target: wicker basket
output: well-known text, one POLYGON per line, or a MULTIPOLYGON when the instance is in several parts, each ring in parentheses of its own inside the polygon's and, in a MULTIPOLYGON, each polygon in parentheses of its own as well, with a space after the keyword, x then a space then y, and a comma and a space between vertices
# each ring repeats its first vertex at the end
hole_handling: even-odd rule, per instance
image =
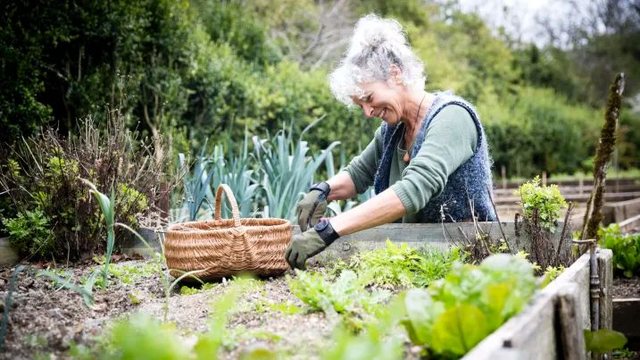
POLYGON ((185 272, 196 270, 205 270, 195 275, 202 279, 220 278, 242 273, 270 276, 282 275, 289 267, 284 257, 285 250, 292 237, 291 225, 287 220, 275 218, 240 218, 237 203, 231 190, 227 185, 223 184, 218 187, 216 195, 214 220, 189 222, 171 225, 166 232, 164 241, 166 262, 172 276, 178 277, 185 272), (223 190, 232 208, 232 219, 221 219, 221 206, 223 190))

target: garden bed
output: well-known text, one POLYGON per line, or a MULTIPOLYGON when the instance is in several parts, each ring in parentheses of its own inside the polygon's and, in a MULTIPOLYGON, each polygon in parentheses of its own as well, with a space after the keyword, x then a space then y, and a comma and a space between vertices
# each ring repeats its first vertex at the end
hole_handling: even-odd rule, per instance
MULTIPOLYGON (((34 276, 44 264, 27 269, 19 276, 10 313, 11 323, 7 337, 6 350, 0 357, 10 359, 26 359, 41 355, 67 356, 79 345, 92 347, 115 319, 139 312, 161 320, 165 310, 165 298, 156 260, 131 260, 120 256, 117 260, 125 260, 113 265, 112 280, 107 290, 96 291, 94 306, 89 308, 83 305, 83 298, 74 292, 54 286, 49 278, 34 276)), ((305 312, 309 309, 300 299, 292 294, 286 279, 282 278, 253 281, 248 291, 244 292, 228 319, 229 332, 222 342, 222 357, 231 359, 253 349, 278 349, 280 355, 302 359, 313 358, 333 344, 334 329, 342 321, 339 314, 328 312, 305 312)), ((589 278, 588 255, 584 255, 545 289, 538 293, 528 307, 487 338, 465 357, 473 359, 535 351, 542 358, 554 358, 563 345, 556 328, 558 295, 570 296, 577 315, 575 329, 589 328, 589 278)), ((174 290, 168 300, 168 322, 173 322, 186 343, 194 343, 200 334, 207 331, 215 311, 210 304, 236 285, 236 281, 225 281, 206 285, 201 289, 174 290)), ((378 235, 362 234, 370 241, 364 241, 351 237, 334 244, 335 253, 326 253, 314 270, 325 271, 322 266, 329 267, 332 262, 363 249, 378 248, 385 243, 377 238, 385 232, 378 229, 378 235)), ((95 263, 86 263, 67 270, 76 279, 86 278, 91 271, 99 265, 95 263)), ((5 268, 0 274, 0 298, 5 299, 12 271, 5 268)), ((421 348, 411 345, 406 335, 403 341, 405 358, 418 358, 421 348)), ((436 248, 448 246, 445 242, 435 236, 431 238, 436 248)), ((425 239, 408 235, 409 244, 424 243, 425 239)), ((601 260, 605 288, 607 269, 611 266, 601 260)), ((601 308, 604 314, 611 309, 605 296, 601 308)), ((500 231, 495 224, 486 224, 487 232, 500 231)), ((400 233, 396 225, 389 225, 395 237, 400 233)), ((447 236, 447 229, 440 228, 441 236, 447 236)), ((390 288, 392 294, 400 289, 390 288)), ((405 333, 399 328, 396 333, 405 333)))

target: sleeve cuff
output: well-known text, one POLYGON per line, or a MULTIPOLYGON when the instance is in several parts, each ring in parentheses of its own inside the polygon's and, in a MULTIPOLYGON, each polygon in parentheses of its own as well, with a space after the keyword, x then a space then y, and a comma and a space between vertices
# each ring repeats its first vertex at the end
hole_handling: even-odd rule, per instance
POLYGON ((403 205, 407 214, 410 215, 417 213, 418 209, 416 209, 414 204, 405 188, 400 183, 396 183, 390 187, 395 193, 398 197, 403 205))

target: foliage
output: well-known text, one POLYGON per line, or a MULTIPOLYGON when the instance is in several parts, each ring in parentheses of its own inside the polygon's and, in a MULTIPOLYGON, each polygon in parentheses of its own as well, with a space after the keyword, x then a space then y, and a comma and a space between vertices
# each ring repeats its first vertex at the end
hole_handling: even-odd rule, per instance
POLYGON ((138 143, 137 137, 124 127, 124 119, 116 112, 111 119, 107 131, 98 130, 90 118, 80 126, 81 135, 68 138, 59 132, 49 129, 28 138, 13 148, 12 158, 0 165, 0 188, 16 210, 15 221, 11 222, 12 217, 4 218, 3 222, 17 229, 28 220, 33 226, 29 228, 23 227, 24 233, 15 232, 11 239, 16 243, 18 251, 24 255, 36 255, 41 257, 76 260, 83 256, 90 257, 104 248, 106 244, 101 241, 103 234, 107 234, 96 214, 101 205, 93 200, 80 178, 87 179, 96 185, 96 189, 102 192, 115 191, 114 196, 119 200, 114 203, 114 221, 123 222, 137 227, 139 216, 148 211, 149 207, 156 208, 171 186, 164 180, 163 148, 151 148, 138 143), (47 238, 42 231, 47 223, 49 227, 49 245, 44 247, 37 246, 47 238))
MULTIPOLYGON (((257 171, 252 168, 252 159, 248 153, 247 133, 245 131, 245 140, 241 150, 236 154, 230 141, 227 142, 226 151, 222 145, 215 145, 211 154, 206 156, 203 149, 189 172, 185 154, 179 154, 180 169, 183 173, 183 191, 182 210, 188 212, 188 220, 195 220, 204 216, 212 217, 215 199, 215 192, 220 184, 228 185, 236 198, 238 204, 241 217, 251 217, 254 213, 254 204, 257 200, 259 185, 256 176, 257 171), (202 208, 206 205, 204 213, 202 208)), ((223 218, 228 218, 232 215, 230 209, 223 201, 222 212, 223 218)), ((176 218, 177 222, 184 219, 180 217, 176 218)))
POLYGON ((368 285, 376 284, 377 285, 397 287, 426 287, 433 281, 444 277, 455 261, 464 261, 464 256, 459 248, 454 247, 446 251, 433 248, 416 249, 409 246, 405 243, 397 245, 387 239, 385 248, 359 253, 351 262, 349 267, 358 273, 363 282, 368 285))
POLYGON ((77 293, 82 297, 85 306, 90 307, 94 304, 94 288, 98 279, 98 275, 103 272, 99 270, 92 271, 89 276, 80 284, 76 284, 71 275, 67 276, 62 276, 54 271, 48 270, 44 270, 38 273, 39 276, 44 276, 50 279, 58 286, 68 289, 77 293))
MULTIPOLYGON (((188 214, 187 220, 192 221, 197 220, 203 204, 206 204, 210 210, 210 215, 213 214, 213 200, 212 190, 210 185, 214 172, 209 166, 212 161, 201 155, 197 159, 193 167, 193 174, 183 176, 183 188, 184 198, 182 207, 187 210, 188 214)), ((185 169, 186 163, 184 154, 179 154, 180 168, 185 169)))
POLYGON ((301 139, 310 128, 308 127, 303 130, 298 139, 294 141, 294 135, 291 129, 279 131, 273 139, 265 139, 253 138, 256 161, 260 164, 261 178, 261 185, 265 198, 264 216, 295 220, 295 205, 306 192, 313 182, 314 174, 330 153, 339 143, 333 142, 313 158, 307 155, 310 149, 307 142, 301 139))
POLYGON ((155 275, 162 271, 159 259, 154 259, 143 264, 130 264, 125 265, 119 264, 109 264, 109 273, 123 284, 128 285, 134 284, 138 279, 155 275))
POLYGON ((622 272, 623 276, 630 277, 640 274, 640 234, 622 234, 620 228, 617 224, 612 224, 605 228, 600 228, 598 232, 598 237, 600 245, 605 248, 611 249, 613 253, 613 262, 615 269, 622 272))
POLYGON ((200 17, 212 41, 239 45, 236 50, 240 58, 262 65, 275 62, 278 58, 277 49, 270 42, 266 35, 266 27, 261 23, 262 19, 253 15, 247 5, 236 1, 223 2, 207 0, 194 1, 194 6, 200 17))
MULTIPOLYGON (((79 134, 75 120, 93 114, 102 128, 109 118, 98 111, 106 106, 118 108, 127 119, 127 126, 138 130, 155 142, 164 133, 172 151, 184 152, 202 147, 202 141, 225 132, 234 140, 242 139, 244 128, 254 135, 273 131, 294 120, 300 129, 322 116, 326 119, 307 138, 312 149, 324 149, 333 141, 341 141, 349 159, 371 138, 378 121, 362 121, 361 112, 347 109, 333 99, 325 80, 329 69, 345 46, 355 18, 371 12, 396 18, 406 28, 411 45, 427 66, 430 89, 451 89, 475 103, 484 121, 497 171, 504 165, 508 175, 530 176, 546 169, 547 173, 581 171, 595 144, 592 119, 600 116, 592 107, 599 106, 612 69, 622 68, 629 74, 637 73, 633 52, 638 26, 627 26, 577 42, 574 49, 542 48, 510 41, 494 35, 478 15, 461 13, 453 2, 437 3, 412 0, 392 2, 374 0, 341 2, 343 8, 333 9, 331 4, 311 1, 281 2, 231 0, 222 2, 210 0, 186 1, 151 0, 93 4, 64 0, 54 8, 41 1, 14 2, 1 9, 8 25, 0 29, 0 82, 4 85, 0 91, 0 125, 7 130, 0 135, 0 143, 19 141, 20 137, 36 133, 39 126, 58 124, 62 133, 79 134), (551 151, 546 143, 556 144, 551 151)), ((621 149, 620 166, 626 168, 638 162, 631 149, 640 147, 638 132, 632 125, 640 118, 625 108, 625 150, 621 149)), ((630 80, 628 89, 637 89, 636 83, 630 80)))
POLYGON ((39 208, 32 211, 26 211, 18 213, 17 217, 3 220, 8 232, 11 246, 20 253, 25 254, 32 254, 38 256, 44 257, 51 253, 54 246, 54 236, 50 227, 50 220, 39 208))
POLYGON ((600 329, 596 331, 584 330, 585 343, 587 351, 589 351, 600 354, 610 352, 614 350, 621 349, 627 342, 627 338, 620 332, 608 329, 600 329))
POLYGON ((187 286, 185 285, 181 286, 180 290, 180 294, 183 295, 193 295, 199 293, 203 291, 207 291, 215 288, 217 286, 213 283, 205 283, 199 288, 187 286))
MULTIPOLYGON (((565 270, 564 266, 559 266, 555 267, 551 266, 548 266, 543 274, 542 278, 541 287, 545 287, 553 281, 565 270)), ((535 263, 534 265, 534 270, 535 268, 535 263)))
POLYGON ((360 310, 369 308, 382 301, 390 295, 388 292, 380 291, 375 291, 371 293, 364 289, 364 284, 357 274, 349 270, 344 270, 334 282, 327 281, 321 273, 317 273, 301 271, 296 271, 296 278, 287 278, 288 285, 292 294, 308 305, 311 311, 323 311, 327 313, 335 312, 341 314, 345 314, 354 313, 360 310))
POLYGON ((512 316, 518 313, 527 303, 537 287, 531 264, 524 260, 513 255, 499 254, 488 257, 479 266, 456 264, 448 275, 443 279, 433 282, 427 290, 413 289, 407 292, 404 301, 407 318, 402 322, 414 344, 425 346, 434 353, 446 356, 462 356, 485 337, 496 329, 512 316))
POLYGON ((567 206, 566 202, 561 194, 557 185, 541 186, 539 177, 537 175, 534 179, 520 186, 516 193, 521 199, 521 203, 524 213, 524 217, 530 221, 534 221, 534 216, 537 216, 539 223, 542 228, 551 232, 555 232, 556 222, 559 216, 561 209, 567 206))
POLYGON ((94 196, 100 207, 105 223, 107 230, 107 242, 104 265, 103 276, 103 286, 107 288, 108 284, 109 266, 115 242, 115 207, 116 199, 113 191, 111 192, 111 196, 109 197, 99 191, 94 184, 87 180, 81 179, 86 185, 90 187, 90 191, 94 196))

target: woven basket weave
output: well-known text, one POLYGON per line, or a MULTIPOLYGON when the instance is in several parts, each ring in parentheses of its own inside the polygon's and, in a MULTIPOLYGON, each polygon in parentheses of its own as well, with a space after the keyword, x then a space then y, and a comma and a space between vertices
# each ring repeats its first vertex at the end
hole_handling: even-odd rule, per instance
POLYGON ((230 188, 224 183, 217 188, 215 204, 215 220, 189 222, 171 225, 166 232, 164 245, 166 262, 172 276, 178 277, 185 272, 201 270, 196 276, 202 279, 220 278, 242 273, 270 276, 282 275, 289 267, 284 257, 285 250, 292 237, 291 225, 287 220, 275 218, 240 218, 236 200, 230 188), (231 206, 233 219, 221 219, 221 205, 223 191, 231 206))

